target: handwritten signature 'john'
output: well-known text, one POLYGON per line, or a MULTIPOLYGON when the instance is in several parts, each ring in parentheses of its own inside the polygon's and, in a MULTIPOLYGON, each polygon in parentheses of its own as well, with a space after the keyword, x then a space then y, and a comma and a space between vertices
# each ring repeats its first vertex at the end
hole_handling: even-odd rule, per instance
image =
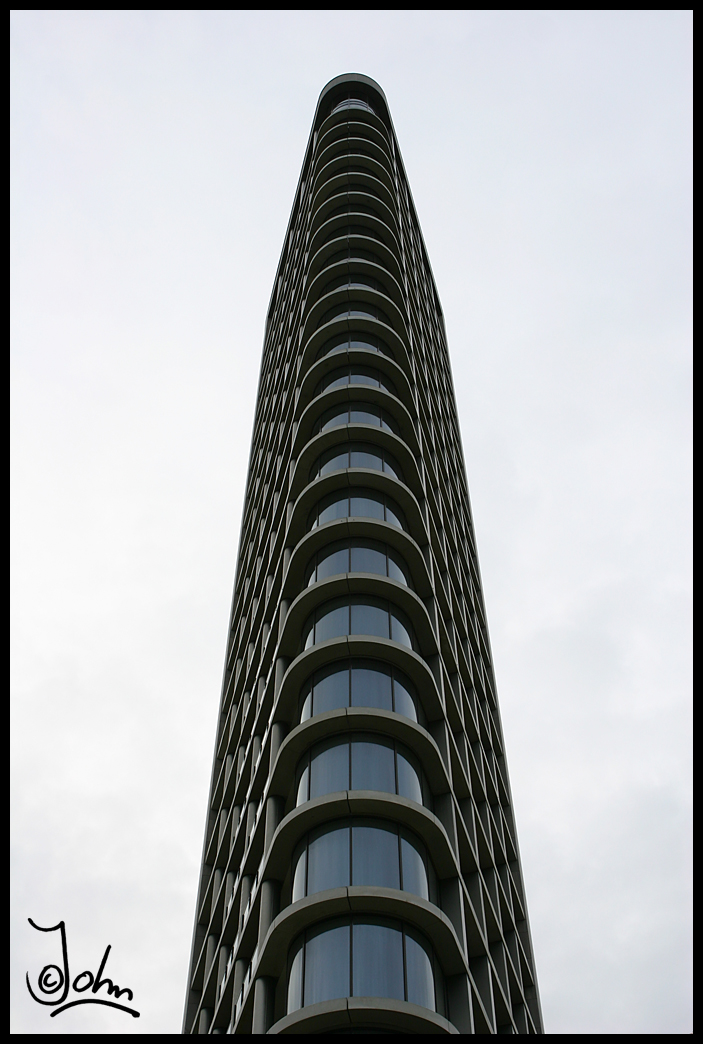
MULTIPOLYGON (((30 984, 29 974, 26 975, 27 987, 33 999, 40 1004, 56 1007, 49 1015, 53 1017, 73 1006, 88 1004, 98 1004, 113 1007, 130 1014, 136 1018, 140 1017, 140 1012, 121 1004, 93 996, 84 997, 65 1003, 71 985, 70 981, 65 923, 63 920, 51 928, 42 928, 28 918, 29 923, 37 930, 43 932, 59 931, 61 936, 63 968, 50 964, 43 968, 38 978, 38 990, 47 997, 62 991, 57 999, 45 1000, 35 994, 30 984)), ((110 979, 101 977, 106 965, 111 946, 108 944, 96 975, 87 970, 78 974, 73 981, 73 990, 80 994, 89 991, 95 995, 103 986, 107 986, 108 995, 119 998, 126 993, 130 1002, 134 999, 130 988, 121 988, 110 979)))

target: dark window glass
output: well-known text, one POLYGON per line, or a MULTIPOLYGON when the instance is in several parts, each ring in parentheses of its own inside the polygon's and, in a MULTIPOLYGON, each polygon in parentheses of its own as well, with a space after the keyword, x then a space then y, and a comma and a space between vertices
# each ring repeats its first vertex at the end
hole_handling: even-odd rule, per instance
POLYGON ((351 672, 351 705, 374 708, 386 711, 392 711, 392 700, 390 672, 376 668, 361 666, 357 666, 353 664, 351 672))
POLYGON ((363 543, 356 541, 351 545, 351 564, 350 568, 352 572, 361 572, 387 576, 387 554, 385 545, 374 542, 363 543))
POLYGON ((402 529, 406 529, 406 527, 402 514, 397 508, 387 501, 386 504, 386 521, 402 529))
POLYGON ((362 924, 354 923, 353 928, 353 968, 354 996, 384 997, 405 1000, 403 966, 403 936, 401 930, 381 924, 362 924))
POLYGON ((407 756, 399 752, 397 756, 398 790, 399 795, 422 805, 423 801, 421 779, 420 772, 412 763, 407 756))
MULTIPOLYGON (((347 996, 360 997, 384 997, 418 1004, 431 1010, 438 1010, 434 979, 443 984, 442 972, 428 941, 412 927, 390 918, 359 916, 332 920, 308 930, 295 941, 289 952, 288 1013, 301 1007, 347 996)), ((444 1004, 440 1001, 439 1010, 443 1010, 444 1004)))
POLYGON ((305 841, 297 847, 293 862, 294 868, 292 883, 292 896, 291 901, 296 902, 307 894, 306 887, 307 845, 305 841))
POLYGON ((400 680, 398 672, 394 672, 393 686, 394 692, 394 711, 417 722, 418 719, 416 705, 408 684, 405 680, 400 680))
POLYGON ((346 665, 342 669, 336 668, 330 668, 326 671, 317 672, 315 676, 313 698, 314 714, 318 714, 348 706, 349 700, 349 671, 346 665))
POLYGON ((367 102, 360 99, 350 98, 341 102, 333 108, 331 115, 346 109, 361 109, 375 114, 375 110, 367 102))
POLYGON ((351 609, 351 634, 359 634, 385 638, 389 638, 389 621, 387 605, 383 603, 373 604, 366 602, 352 602, 351 609))
POLYGON ((429 900, 430 896, 426 866, 422 855, 414 842, 410 840, 405 831, 401 837, 402 868, 403 876, 403 889, 424 899, 429 900))
POLYGON ((327 603, 317 609, 315 614, 309 618, 303 630, 303 648, 308 648, 328 639, 350 634, 389 638, 389 621, 391 626, 391 639, 410 648, 414 647, 411 629, 403 614, 401 619, 399 611, 383 600, 353 598, 348 602, 344 600, 336 600, 327 603))
POLYGON ((347 404, 341 404, 324 413, 315 427, 320 431, 324 431, 334 426, 343 425, 349 423, 349 408, 347 404))
POLYGON ((382 340, 369 334, 352 333, 345 336, 338 334, 325 343, 318 351, 316 357, 318 359, 330 354, 358 349, 380 353, 392 359, 396 358, 394 354, 382 340))
POLYGON ((350 467, 370 469, 384 471, 384 462, 382 457, 372 451, 358 448, 353 448, 350 453, 350 467))
POLYGON ((349 761, 348 742, 343 742, 315 749, 314 755, 311 759, 310 772, 310 800, 327 794, 349 790, 349 761))
POLYGON ((337 470, 346 469, 349 465, 349 450, 337 447, 322 455, 319 464, 314 467, 313 472, 318 473, 323 476, 337 470))
POLYGON ((410 587, 409 577, 406 568, 399 555, 390 548, 388 551, 388 576, 393 579, 410 587))
POLYGON ((350 517, 368 518, 384 520, 384 501, 381 497, 373 498, 370 496, 363 496, 356 494, 352 494, 350 498, 350 517))
POLYGON ((303 976, 304 936, 299 941, 292 954, 290 961, 290 966, 287 999, 287 1012, 290 1013, 297 1010, 302 1007, 303 1003, 302 993, 303 985, 303 976))
POLYGON ((329 928, 325 926, 311 930, 307 934, 305 961, 304 1004, 308 1005, 348 996, 350 991, 350 924, 329 928))
POLYGON ((393 743, 380 737, 375 740, 364 734, 354 736, 351 740, 337 738, 315 746, 298 767, 299 783, 297 790, 296 805, 326 794, 349 789, 373 790, 400 795, 421 804, 423 803, 423 790, 419 768, 410 752, 395 752, 393 743), (351 785, 349 780, 350 742, 351 746, 351 785), (307 781, 308 777, 310 781, 308 792, 307 781), (398 783, 396 789, 396 771, 398 783))
POLYGON ((309 582, 313 582, 316 575, 317 581, 335 575, 349 572, 349 546, 346 542, 345 544, 332 549, 325 549, 317 554, 317 568, 316 573, 313 571, 311 578, 309 582))
POLYGON ((319 830, 310 836, 308 850, 307 895, 321 891, 349 885, 349 826, 331 830, 327 829, 319 830))
POLYGON ((394 751, 392 746, 379 741, 356 740, 352 744, 352 769, 351 773, 352 781, 351 790, 367 790, 391 793, 396 793, 395 778, 394 751))
POLYGON ((435 999, 434 980, 431 957, 413 930, 406 929, 405 935, 408 1001, 433 1010, 435 1009, 435 999))
POLYGON ((369 227, 356 225, 350 225, 337 228, 331 231, 324 239, 323 244, 331 241, 335 239, 352 236, 358 236, 371 239, 383 243, 385 242, 379 233, 369 227))
POLYGON ((396 829, 383 829, 378 826, 354 825, 352 829, 352 884, 357 886, 383 887, 400 889, 399 859, 398 852, 398 837, 396 829))

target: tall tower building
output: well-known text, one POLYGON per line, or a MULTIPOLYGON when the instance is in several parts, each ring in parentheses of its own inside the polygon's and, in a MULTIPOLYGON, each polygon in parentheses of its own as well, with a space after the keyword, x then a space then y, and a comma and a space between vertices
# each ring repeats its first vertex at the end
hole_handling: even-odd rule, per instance
POLYGON ((541 1033, 541 1015, 477 554, 441 308, 384 93, 365 75, 345 75, 330 81, 320 96, 268 311, 218 724, 184 1022, 184 1033, 312 1033, 347 1032, 541 1033))

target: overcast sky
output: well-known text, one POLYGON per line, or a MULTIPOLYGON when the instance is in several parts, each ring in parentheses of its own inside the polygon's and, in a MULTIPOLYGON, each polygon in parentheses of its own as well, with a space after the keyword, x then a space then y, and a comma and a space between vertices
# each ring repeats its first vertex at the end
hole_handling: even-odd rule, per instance
POLYGON ((14 768, 12 1029, 21 1033, 180 1033, 225 642, 267 305, 319 92, 331 77, 352 70, 375 77, 387 96, 445 314, 497 679, 546 1030, 551 1033, 690 1033, 690 571, 691 343, 690 200, 691 16, 689 12, 337 12, 18 12, 12 16, 13 184, 13 624, 14 768), (78 1007, 54 1019, 29 997, 23 977, 58 959, 56 940, 29 927, 28 916, 44 927, 66 920, 71 974, 97 965, 108 942, 113 979, 133 989, 140 1020, 107 1008, 78 1007))

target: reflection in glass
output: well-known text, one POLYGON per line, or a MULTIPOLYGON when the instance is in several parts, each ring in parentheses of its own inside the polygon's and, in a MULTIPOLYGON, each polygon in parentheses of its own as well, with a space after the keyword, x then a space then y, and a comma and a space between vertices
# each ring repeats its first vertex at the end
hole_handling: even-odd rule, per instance
POLYGON ((320 891, 348 886, 401 889, 439 906, 439 899, 436 875, 423 842, 405 828, 382 819, 353 818, 326 824, 309 833, 298 845, 294 853, 291 902, 295 902, 320 891))
POLYGON ((409 751, 397 742, 366 733, 342 738, 336 737, 315 745, 299 762, 297 772, 296 805, 332 793, 360 789, 400 795, 419 804, 430 804, 430 794, 419 763, 409 751))
POLYGON ((362 334, 358 332, 349 334, 344 334, 340 332, 337 336, 326 342, 317 352, 316 360, 329 354, 349 351, 358 349, 383 354, 394 360, 394 354, 385 342, 378 338, 365 332, 362 334))
POLYGON ((334 663, 319 670, 304 684, 300 697, 300 721, 306 721, 312 716, 346 707, 366 707, 400 714, 413 721, 424 721, 414 688, 402 672, 395 668, 374 660, 355 660, 334 663))
POLYGON ((403 943, 402 930, 382 924, 362 924, 353 925, 353 987, 355 996, 368 996, 385 997, 400 1000, 405 1000, 403 965, 403 943))
POLYGON ((331 600, 318 607, 305 623, 302 636, 302 647, 306 649, 328 639, 350 635, 362 635, 390 639, 412 649, 416 648, 412 628, 404 613, 388 602, 368 596, 360 596, 331 600))
POLYGON ((380 447, 356 443, 348 443, 342 446, 336 446, 324 452, 317 460, 311 469, 310 481, 327 474, 350 467, 355 468, 364 468, 384 472, 402 480, 402 476, 399 469, 392 456, 385 450, 380 447))
POLYGON ((445 1012, 443 976, 429 942, 415 930, 394 919, 360 916, 329 921, 308 930, 296 940, 289 954, 287 1013, 309 1005, 348 996, 359 997, 381 997, 414 1003, 434 1011, 445 1012), (435 991, 435 981, 440 987, 435 991))

